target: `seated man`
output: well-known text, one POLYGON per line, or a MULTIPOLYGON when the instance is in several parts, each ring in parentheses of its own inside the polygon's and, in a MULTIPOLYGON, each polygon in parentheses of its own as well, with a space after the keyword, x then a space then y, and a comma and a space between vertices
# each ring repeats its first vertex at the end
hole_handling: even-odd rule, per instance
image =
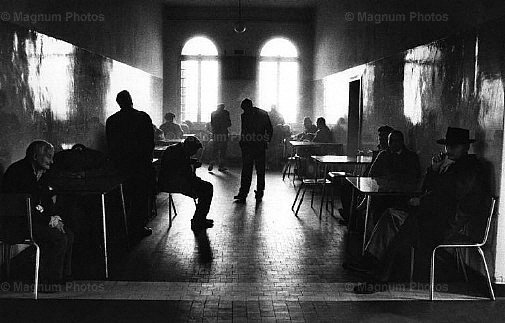
MULTIPOLYGON (((405 251, 412 245, 418 245, 416 259, 423 265, 428 265, 432 250, 435 246, 456 235, 472 217, 485 217, 484 201, 486 197, 481 164, 475 156, 468 154, 469 146, 474 140, 469 139, 469 130, 449 127, 445 138, 436 142, 445 145, 445 152, 434 156, 427 171, 423 186, 423 195, 419 198, 412 198, 409 203, 412 206, 404 210, 388 208, 375 227, 365 250, 366 259, 365 263, 372 269, 372 281, 356 286, 355 293, 370 293, 377 291, 377 287, 385 284, 375 285, 376 282, 387 282, 390 278, 392 270, 400 252, 405 251)), ((429 269, 425 266, 421 273, 428 273, 429 269)))
MULTIPOLYGON (((371 167, 377 158, 380 153, 388 148, 388 141, 389 135, 393 130, 393 128, 387 125, 383 125, 377 129, 378 133, 378 141, 377 150, 374 150, 372 154, 372 163, 366 167, 362 175, 363 176, 370 176, 370 171, 371 167)), ((351 184, 347 181, 343 181, 343 185, 341 190, 341 194, 340 196, 342 205, 342 209, 339 209, 339 212, 343 219, 342 224, 347 224, 347 223, 351 209, 352 192, 353 188, 351 184)), ((361 202, 363 200, 363 196, 356 199, 361 202)), ((360 203, 356 203, 359 205, 360 203)))
POLYGON ((333 143, 333 137, 331 131, 326 124, 326 122, 324 118, 323 117, 319 117, 316 122, 317 130, 315 136, 312 141, 314 142, 323 143, 333 143))
MULTIPOLYGON (((409 184, 416 184, 419 182, 421 175, 420 163, 417 154, 407 149, 404 144, 404 138, 402 132, 394 130, 389 134, 388 141, 388 148, 380 152, 371 167, 369 172, 369 176, 376 177, 380 177, 386 180, 409 184)), ((372 199, 372 205, 371 220, 374 224, 385 209, 389 207, 395 207, 402 208, 407 205, 408 198, 391 197, 385 196, 383 197, 376 197, 372 199)), ((361 208, 364 208, 365 204, 363 202, 361 208)))
POLYGON ((180 125, 174 122, 175 116, 176 115, 170 112, 165 114, 164 118, 165 118, 166 122, 161 125, 160 128, 163 131, 165 140, 166 139, 179 139, 183 138, 183 131, 180 125))
POLYGON ((184 142, 169 146, 163 154, 161 161, 161 167, 158 180, 159 190, 164 192, 179 193, 199 200, 191 223, 192 230, 210 227, 213 227, 213 221, 206 218, 210 208, 213 194, 213 185, 196 176, 194 169, 202 164, 191 158, 202 146, 201 142, 194 136, 185 138, 184 142))
MULTIPOLYGON (((55 206, 55 198, 54 193, 48 184, 46 173, 53 162, 54 148, 49 142, 38 140, 32 142, 27 148, 25 158, 14 163, 8 168, 4 176, 1 189, 2 193, 24 193, 31 194, 33 211, 32 209, 33 232, 34 238, 41 248, 41 265, 40 272, 41 282, 51 284, 70 280, 73 234, 64 223, 55 206)), ((9 227, 9 230, 16 230, 15 225, 9 227)))
POLYGON ((304 128, 303 132, 298 134, 294 139, 299 140, 311 140, 315 137, 314 136, 317 131, 317 127, 312 122, 311 118, 309 117, 305 117, 303 123, 304 128))

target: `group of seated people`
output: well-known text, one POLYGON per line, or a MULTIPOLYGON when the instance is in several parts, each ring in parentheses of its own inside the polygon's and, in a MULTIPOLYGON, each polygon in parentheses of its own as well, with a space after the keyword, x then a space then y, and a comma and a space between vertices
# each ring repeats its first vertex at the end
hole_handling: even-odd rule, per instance
POLYGON ((296 135, 292 139, 304 141, 311 141, 319 143, 334 143, 332 132, 326 124, 326 119, 320 116, 316 121, 316 125, 314 125, 310 117, 305 117, 303 123, 304 128, 302 132, 296 135))
MULTIPOLYGON (((445 138, 436 141, 444 147, 444 151, 433 156, 422 180, 418 154, 407 149, 403 142, 403 133, 383 125, 379 130, 379 148, 375 154, 371 165, 363 175, 374 177, 378 180, 394 181, 409 184, 419 183, 420 194, 413 197, 376 197, 372 199, 371 208, 373 228, 367 240, 363 256, 345 263, 344 268, 365 273, 368 277, 368 281, 353 288, 356 293, 374 293, 388 288, 387 282, 391 280, 396 268, 402 265, 401 261, 410 258, 403 255, 410 254, 411 247, 416 250, 416 270, 419 275, 427 275, 429 271, 429 260, 434 247, 444 242, 453 240, 460 236, 469 220, 483 219, 486 215, 486 204, 489 194, 483 179, 482 166, 476 156, 468 153, 471 144, 475 141, 469 138, 469 133, 467 129, 448 127, 445 138)), ((350 212, 364 213, 363 203, 353 206, 349 204, 349 188, 342 191, 342 203, 345 210, 340 210, 343 218, 347 220, 350 212)))

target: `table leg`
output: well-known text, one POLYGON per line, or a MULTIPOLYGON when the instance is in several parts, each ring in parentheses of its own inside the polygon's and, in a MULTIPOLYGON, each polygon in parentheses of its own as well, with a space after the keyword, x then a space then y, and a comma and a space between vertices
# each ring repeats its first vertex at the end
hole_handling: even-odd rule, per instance
MULTIPOLYGON (((323 182, 322 191, 320 209, 319 214, 319 218, 321 221, 322 217, 322 211, 324 202, 324 198, 326 190, 326 176, 328 171, 328 167, 325 163, 324 167, 323 180, 323 182)), ((318 173, 318 168, 317 171, 318 173)))
POLYGON ((105 276, 108 280, 108 261, 107 240, 106 222, 105 201, 105 193, 101 193, 102 213, 103 231, 103 235, 104 241, 103 239, 104 247, 104 254, 105 272, 105 276))
POLYGON ((123 184, 120 184, 120 191, 122 207, 124 224, 125 228, 126 237, 128 242, 129 231, 128 233, 128 225, 126 211, 124 196, 123 184))
POLYGON ((364 225, 363 240, 362 255, 364 255, 366 244, 366 239, 368 223, 370 209, 371 199, 370 195, 367 195, 367 201, 365 217, 364 225))

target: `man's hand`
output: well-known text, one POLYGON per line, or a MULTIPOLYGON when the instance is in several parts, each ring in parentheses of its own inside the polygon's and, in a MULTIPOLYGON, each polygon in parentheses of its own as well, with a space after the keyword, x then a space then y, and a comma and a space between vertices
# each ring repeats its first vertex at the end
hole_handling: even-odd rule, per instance
POLYGON ((415 207, 421 206, 420 205, 420 201, 421 201, 419 197, 413 197, 415 198, 411 198, 408 202, 409 205, 415 207))
POLYGON ((65 233, 64 224, 60 216, 51 216, 51 218, 49 223, 49 227, 58 229, 60 232, 65 233))
POLYGON ((440 152, 432 157, 431 163, 431 167, 433 171, 438 172, 446 157, 446 153, 442 152, 440 152))

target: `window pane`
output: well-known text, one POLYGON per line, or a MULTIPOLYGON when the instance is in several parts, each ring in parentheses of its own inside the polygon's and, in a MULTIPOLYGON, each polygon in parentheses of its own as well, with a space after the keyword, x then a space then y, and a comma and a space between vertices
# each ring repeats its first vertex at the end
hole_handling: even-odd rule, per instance
POLYGON ((210 55, 217 56, 218 52, 216 47, 211 40, 205 37, 194 37, 186 42, 182 50, 182 55, 210 55))
POLYGON ((260 94, 260 103, 259 107, 267 111, 270 111, 271 105, 277 105, 277 62, 260 62, 260 76, 259 80, 260 94))
POLYGON ((284 118, 286 123, 292 123, 296 122, 298 107, 298 62, 281 62, 280 65, 279 98, 279 105, 278 109, 284 118))
POLYGON ((181 116, 182 120, 197 121, 198 103, 198 61, 194 60, 188 61, 182 61, 181 64, 181 116))
POLYGON ((215 110, 217 105, 218 95, 218 61, 202 61, 201 66, 201 91, 202 89, 201 98, 201 122, 209 122, 211 112, 215 110))
POLYGON ((260 53, 260 56, 281 57, 289 57, 293 58, 298 56, 297 50, 293 43, 286 39, 281 38, 277 38, 269 41, 264 45, 260 53))

